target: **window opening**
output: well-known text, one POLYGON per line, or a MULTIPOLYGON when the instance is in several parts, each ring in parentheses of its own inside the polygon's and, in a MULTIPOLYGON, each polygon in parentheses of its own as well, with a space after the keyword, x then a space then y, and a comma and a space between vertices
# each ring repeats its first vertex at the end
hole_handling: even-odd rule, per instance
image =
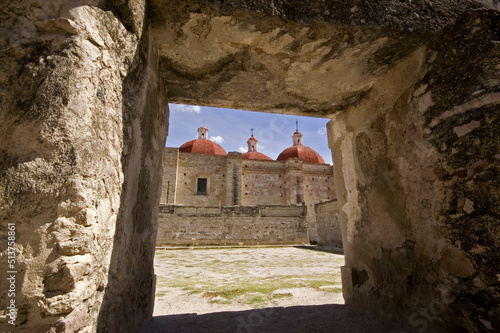
POLYGON ((205 178, 198 178, 197 181, 197 194, 202 195, 206 195, 207 193, 207 179, 205 178))

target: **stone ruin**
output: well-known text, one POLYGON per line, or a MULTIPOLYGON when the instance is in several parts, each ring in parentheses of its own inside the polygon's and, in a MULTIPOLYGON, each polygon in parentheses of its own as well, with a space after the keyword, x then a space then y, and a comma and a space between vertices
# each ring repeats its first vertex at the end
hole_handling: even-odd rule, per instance
POLYGON ((168 125, 167 101, 331 118, 328 128, 329 144, 332 150, 345 257, 342 273, 345 302, 405 323, 420 331, 491 332, 500 331, 500 198, 500 158, 498 134, 500 130, 500 19, 497 0, 399 0, 367 1, 273 0, 79 0, 65 1, 5 0, 0 13, 0 206, 2 262, 0 300, 2 329, 24 332, 138 332, 153 311, 153 260, 157 223, 162 156, 168 125))

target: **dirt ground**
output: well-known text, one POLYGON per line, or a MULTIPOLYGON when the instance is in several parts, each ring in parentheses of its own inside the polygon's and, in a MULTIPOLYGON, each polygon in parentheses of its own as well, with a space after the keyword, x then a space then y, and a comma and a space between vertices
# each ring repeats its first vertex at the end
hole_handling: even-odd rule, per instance
POLYGON ((340 269, 344 262, 343 255, 313 248, 285 247, 275 247, 259 248, 250 248, 190 249, 176 250, 157 250, 155 256, 155 272, 157 276, 155 306, 153 319, 146 328, 144 332, 170 332, 174 333, 207 332, 213 333, 238 332, 298 332, 404 332, 404 328, 389 322, 344 305, 341 288, 340 269))

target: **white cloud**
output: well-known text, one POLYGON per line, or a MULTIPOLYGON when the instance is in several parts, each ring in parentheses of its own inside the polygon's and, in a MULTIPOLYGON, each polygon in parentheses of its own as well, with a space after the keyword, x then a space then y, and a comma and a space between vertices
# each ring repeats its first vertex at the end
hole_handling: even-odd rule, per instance
POLYGON ((242 153, 246 153, 247 152, 247 148, 243 147, 239 147, 238 150, 242 153))
POLYGON ((318 129, 317 134, 322 135, 326 134, 326 128, 322 127, 318 129))
POLYGON ((176 107, 178 111, 186 113, 195 113, 200 114, 201 112, 201 108, 200 106, 186 105, 182 104, 178 104, 174 106, 176 107))
POLYGON ((219 144, 223 143, 224 141, 224 139, 220 136, 214 136, 210 137, 210 140, 219 144))

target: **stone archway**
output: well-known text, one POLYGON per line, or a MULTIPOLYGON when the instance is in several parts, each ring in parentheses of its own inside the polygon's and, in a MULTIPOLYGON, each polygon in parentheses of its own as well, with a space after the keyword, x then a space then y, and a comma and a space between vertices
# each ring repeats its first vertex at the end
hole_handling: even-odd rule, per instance
POLYGON ((498 12, 470 10, 482 7, 473 1, 427 3, 391 1, 381 4, 310 1, 149 1, 145 17, 145 1, 110 1, 82 1, 78 4, 9 2, 1 20, 9 26, 2 41, 2 138, 0 178, 2 228, 9 222, 16 223, 17 321, 20 331, 63 330, 136 331, 151 313, 153 288, 152 270, 162 148, 167 131, 166 89, 169 101, 332 118, 328 130, 330 146, 333 150, 346 254, 343 283, 346 301, 418 326, 487 331, 498 328, 498 275, 494 268, 498 258, 498 145, 494 133, 498 133, 498 12))

